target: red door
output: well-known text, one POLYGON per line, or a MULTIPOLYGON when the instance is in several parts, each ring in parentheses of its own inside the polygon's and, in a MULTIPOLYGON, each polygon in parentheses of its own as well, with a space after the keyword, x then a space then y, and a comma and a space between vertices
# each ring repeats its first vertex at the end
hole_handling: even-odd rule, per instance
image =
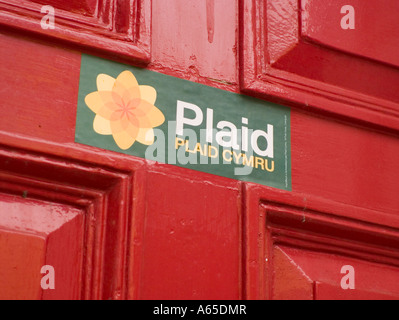
POLYGON ((324 2, 309 0, 128 0, 84 0, 78 1, 0 0, 0 283, 0 299, 399 299, 399 200, 397 193, 399 182, 399 93, 397 1, 357 0, 324 2), (258 101, 270 101, 290 108, 290 170, 291 189, 287 190, 219 175, 148 160, 137 156, 76 143, 75 137, 82 54, 95 56, 235 93, 252 96, 258 101))
POLYGON ((283 101, 292 106, 291 127, 293 193, 285 194, 253 186, 246 186, 246 297, 252 299, 385 299, 398 297, 398 265, 397 254, 399 201, 395 195, 398 184, 398 98, 396 89, 399 83, 396 56, 398 50, 397 35, 399 28, 396 10, 398 3, 394 1, 332 1, 322 2, 309 0, 253 1, 242 1, 242 31, 243 45, 241 70, 242 91, 276 101, 283 101))

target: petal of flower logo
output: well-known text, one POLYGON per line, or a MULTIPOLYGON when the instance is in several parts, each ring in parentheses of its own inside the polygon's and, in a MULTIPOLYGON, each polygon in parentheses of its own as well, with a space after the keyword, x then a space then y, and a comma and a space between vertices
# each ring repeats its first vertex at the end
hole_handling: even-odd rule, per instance
POLYGON ((145 145, 150 145, 154 143, 154 132, 153 128, 161 125, 165 120, 163 113, 154 105, 157 95, 156 91, 153 87, 144 85, 139 85, 134 75, 129 71, 123 71, 116 79, 106 74, 100 74, 97 78, 97 87, 98 91, 88 94, 85 98, 85 102, 90 109, 96 114, 93 124, 93 128, 96 133, 103 135, 112 135, 116 143, 120 149, 125 150, 129 149, 136 141, 145 145))

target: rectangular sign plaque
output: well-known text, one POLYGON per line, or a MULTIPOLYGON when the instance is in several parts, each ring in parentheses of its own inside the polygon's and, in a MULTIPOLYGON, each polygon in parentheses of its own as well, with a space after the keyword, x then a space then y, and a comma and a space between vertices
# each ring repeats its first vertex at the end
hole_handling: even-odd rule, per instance
POLYGON ((239 180, 253 182, 285 190, 291 190, 290 109, 287 107, 151 71, 122 64, 87 55, 82 55, 75 139, 76 142, 134 156, 239 180))

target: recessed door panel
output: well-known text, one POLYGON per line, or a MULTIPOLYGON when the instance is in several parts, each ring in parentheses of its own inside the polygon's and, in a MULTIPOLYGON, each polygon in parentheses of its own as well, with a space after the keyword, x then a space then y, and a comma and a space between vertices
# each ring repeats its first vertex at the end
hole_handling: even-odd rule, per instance
POLYGON ((80 299, 80 290, 81 275, 83 252, 83 234, 84 218, 81 210, 60 204, 54 204, 39 200, 25 199, 26 193, 20 196, 0 194, 0 299, 80 299), (53 272, 46 266, 53 268, 53 272))

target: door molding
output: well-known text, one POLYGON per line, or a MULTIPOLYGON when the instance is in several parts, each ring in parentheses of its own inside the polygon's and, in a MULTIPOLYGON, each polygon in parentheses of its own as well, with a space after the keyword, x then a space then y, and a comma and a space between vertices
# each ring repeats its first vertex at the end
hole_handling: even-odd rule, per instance
POLYGON ((270 281, 272 273, 273 249, 281 245, 311 251, 337 254, 363 260, 399 267, 399 218, 385 213, 359 207, 349 206, 326 199, 281 191, 253 184, 246 184, 244 190, 244 200, 243 251, 244 299, 253 300, 269 299, 271 290, 270 281))
POLYGON ((59 42, 71 45, 87 51, 91 51, 113 57, 116 56, 137 64, 149 64, 151 55, 151 0, 129 0, 125 1, 113 0, 94 0, 81 2, 82 9, 76 8, 76 1, 67 1, 51 0, 47 1, 47 5, 53 5, 55 10, 55 29, 42 29, 41 20, 46 15, 40 12, 44 2, 37 0, 0 0, 0 25, 30 33, 59 42))
POLYGON ((145 161, 124 158, 111 152, 103 151, 102 157, 98 157, 98 149, 70 144, 54 144, 8 134, 0 134, 0 192, 33 199, 38 199, 54 203, 66 204, 84 211, 84 225, 83 266, 81 284, 81 299, 136 299, 139 277, 132 275, 138 275, 143 227, 145 172, 142 168, 145 161))
POLYGON ((347 122, 397 134, 399 130, 399 96, 394 88, 396 84, 399 85, 399 73, 396 67, 386 63, 327 46, 317 42, 307 35, 302 15, 306 16, 306 1, 286 0, 269 1, 257 0, 240 0, 240 85, 242 92, 278 103, 284 104, 314 113, 336 118, 347 122), (331 83, 327 82, 324 72, 331 72, 331 83), (352 74, 352 80, 347 80, 348 74, 352 74))

